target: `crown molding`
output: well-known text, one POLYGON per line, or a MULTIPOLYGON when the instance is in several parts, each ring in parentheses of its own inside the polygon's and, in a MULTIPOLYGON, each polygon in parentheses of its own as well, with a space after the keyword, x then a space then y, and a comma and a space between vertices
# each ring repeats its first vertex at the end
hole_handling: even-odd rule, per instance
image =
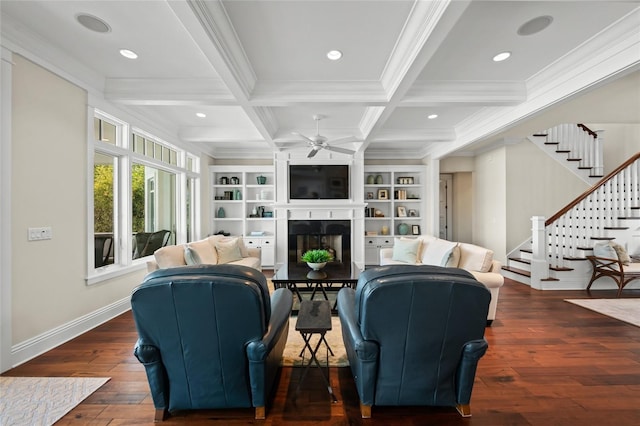
POLYGON ((416 81, 401 101, 400 106, 425 107, 429 106, 466 105, 472 106, 481 105, 517 105, 527 100, 526 82, 510 81, 416 81))
POLYGON ((618 73, 622 70, 640 64, 640 8, 637 8, 564 56, 533 76, 526 82, 529 97, 542 97, 547 93, 552 92, 563 86, 574 86, 577 90, 591 85, 610 76, 618 73))
POLYGON ((438 145, 431 148, 428 153, 434 158, 444 157, 473 143, 497 134, 527 119, 549 107, 586 92, 632 71, 640 69, 640 26, 636 25, 640 18, 640 9, 636 9, 627 15, 526 81, 528 92, 527 101, 512 107, 487 107, 460 123, 456 128, 457 137, 455 141, 445 146, 438 145))
POLYGON ((53 45, 47 40, 26 27, 11 19, 3 19, 0 28, 0 42, 2 46, 14 53, 18 54, 86 90, 91 93, 97 94, 102 93, 105 82, 105 77, 92 69, 85 66, 63 50, 53 45))
POLYGON ((234 141, 251 142, 265 142, 258 131, 254 129, 242 128, 202 126, 190 126, 188 127, 182 127, 179 131, 178 135, 181 140, 192 142, 230 142, 234 141))
POLYGON ((184 2, 167 2, 195 42, 230 89, 233 94, 240 102, 248 99, 255 85, 257 79, 255 73, 237 36, 221 1, 215 0, 188 0, 184 2))
POLYGON ((389 142, 394 142, 398 141, 407 142, 415 142, 419 141, 424 142, 449 142, 456 139, 456 135, 453 129, 449 128, 437 128, 435 129, 386 129, 379 132, 371 139, 372 143, 389 142))
POLYGON ((369 137, 375 125, 378 121, 383 112, 384 112, 385 108, 380 106, 381 107, 368 107, 363 115, 359 124, 359 127, 365 139, 369 137))
POLYGON ((408 72, 422 51, 439 21, 450 4, 450 0, 444 1, 428 2, 416 1, 406 22, 394 49, 386 66, 382 73, 381 80, 382 85, 386 91, 389 99, 403 81, 408 72))
POLYGON ((250 101, 251 105, 290 106, 299 103, 316 103, 323 102, 374 105, 385 104, 388 100, 380 82, 374 81, 258 81, 252 94, 250 101))
POLYGON ((123 78, 107 78, 105 84, 105 98, 111 101, 123 104, 138 105, 237 105, 236 100, 223 82, 218 79, 155 79, 123 78))

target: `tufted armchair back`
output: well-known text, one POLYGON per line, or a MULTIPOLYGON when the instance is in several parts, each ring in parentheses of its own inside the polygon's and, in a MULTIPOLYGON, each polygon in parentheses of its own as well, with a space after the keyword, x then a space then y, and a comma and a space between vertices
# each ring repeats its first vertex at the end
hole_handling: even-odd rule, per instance
POLYGON ((477 361, 486 352, 487 344, 483 337, 490 297, 490 291, 469 273, 461 269, 422 265, 392 265, 365 270, 360 276, 356 289, 344 289, 339 292, 338 306, 346 349, 362 403, 365 407, 373 405, 424 405, 468 407, 477 361))
POLYGON ((264 407, 266 396, 273 383, 286 341, 292 300, 290 291, 276 291, 270 299, 265 276, 255 269, 236 265, 198 265, 158 270, 148 275, 140 286, 133 291, 131 302, 139 339, 135 349, 136 356, 145 365, 156 409, 163 412, 157 415, 164 417, 166 411, 189 409, 235 407, 264 407))

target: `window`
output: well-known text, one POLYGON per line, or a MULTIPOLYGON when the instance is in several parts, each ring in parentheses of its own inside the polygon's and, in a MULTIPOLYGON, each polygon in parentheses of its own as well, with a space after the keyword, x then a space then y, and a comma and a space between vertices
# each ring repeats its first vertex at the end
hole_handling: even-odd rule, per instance
POLYGON ((131 129, 129 124, 98 110, 93 110, 93 172, 90 178, 93 184, 92 210, 93 214, 89 229, 92 235, 88 259, 89 271, 87 282, 91 284, 120 274, 144 264, 140 259, 153 254, 156 249, 163 246, 196 239, 199 177, 199 158, 139 129, 131 129))
POLYGON ((115 171, 116 158, 110 155, 95 153, 94 156, 94 267, 97 268, 114 263, 114 236, 115 214, 114 193, 115 171))

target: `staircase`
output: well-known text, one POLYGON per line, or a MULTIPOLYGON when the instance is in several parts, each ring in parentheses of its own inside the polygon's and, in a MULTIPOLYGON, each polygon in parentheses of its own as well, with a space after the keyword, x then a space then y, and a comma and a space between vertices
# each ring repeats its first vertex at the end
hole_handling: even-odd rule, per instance
POLYGON ((583 124, 561 124, 532 135, 527 138, 554 159, 589 185, 595 185, 603 176, 603 131, 593 131, 583 124))
MULTIPOLYGON (((626 247, 632 253, 640 250, 640 153, 637 153, 612 172, 598 181, 595 185, 548 219, 538 216, 532 218, 532 238, 513 251, 508 256, 507 265, 503 266, 503 276, 528 284, 535 289, 551 289, 564 290, 585 288, 591 275, 591 267, 585 256, 592 254, 593 245, 603 241, 614 240, 626 247)), ((614 283, 600 280, 595 282, 592 288, 617 288, 614 283)))

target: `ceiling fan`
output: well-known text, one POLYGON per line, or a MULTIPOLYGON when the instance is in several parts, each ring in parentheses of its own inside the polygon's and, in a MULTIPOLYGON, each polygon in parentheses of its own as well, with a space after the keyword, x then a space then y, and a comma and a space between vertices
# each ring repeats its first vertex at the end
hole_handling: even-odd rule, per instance
POLYGON ((291 133, 302 138, 307 141, 307 146, 311 147, 311 151, 308 153, 307 158, 314 157, 320 150, 324 149, 345 154, 353 155, 355 151, 349 149, 333 146, 336 144, 352 142, 356 142, 358 139, 352 136, 335 139, 330 141, 324 136, 320 135, 319 128, 319 121, 326 117, 322 115, 313 115, 313 118, 316 122, 316 135, 310 137, 297 132, 293 132, 291 133))

